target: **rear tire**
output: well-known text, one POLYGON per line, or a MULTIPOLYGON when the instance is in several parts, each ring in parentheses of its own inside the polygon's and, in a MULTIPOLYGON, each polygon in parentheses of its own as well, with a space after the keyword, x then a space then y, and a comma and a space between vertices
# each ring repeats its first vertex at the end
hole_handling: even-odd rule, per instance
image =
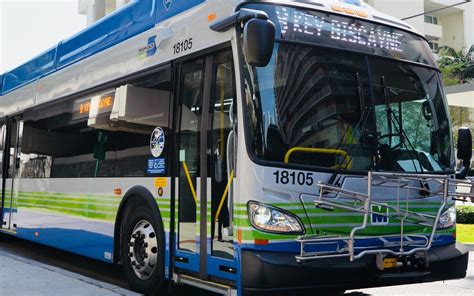
POLYGON ((166 281, 164 275, 164 231, 161 217, 158 211, 153 211, 144 203, 139 203, 132 201, 127 207, 123 216, 120 240, 120 255, 123 268, 126 277, 132 290, 148 295, 166 295, 166 281))

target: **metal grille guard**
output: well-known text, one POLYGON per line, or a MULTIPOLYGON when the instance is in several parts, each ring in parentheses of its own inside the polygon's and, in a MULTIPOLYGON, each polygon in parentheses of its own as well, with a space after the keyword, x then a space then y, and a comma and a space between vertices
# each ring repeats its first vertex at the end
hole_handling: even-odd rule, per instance
POLYGON ((320 183, 318 185, 320 192, 318 199, 314 203, 316 207, 330 211, 336 208, 363 214, 363 224, 352 229, 349 236, 335 236, 313 235, 300 236, 295 240, 300 243, 300 254, 295 258, 299 262, 307 261, 325 258, 346 257, 353 261, 369 254, 384 254, 396 256, 406 256, 415 254, 419 252, 425 252, 431 248, 440 217, 446 208, 450 199, 459 201, 468 202, 474 201, 474 184, 467 180, 454 180, 449 176, 396 173, 369 172, 367 179, 367 194, 343 189, 339 187, 320 183), (373 236, 356 236, 357 233, 367 228, 370 214, 393 218, 400 222, 400 233, 395 235, 373 236), (435 215, 414 212, 409 210, 411 189, 421 192, 424 198, 437 197, 441 199, 440 205, 435 215), (373 187, 396 188, 397 192, 396 205, 388 205, 382 202, 373 200, 373 187), (432 229, 429 235, 408 235, 404 233, 405 223, 421 225, 432 229), (371 211, 372 205, 388 208, 388 214, 371 211), (331 250, 317 251, 317 248, 331 247, 331 250), (360 246, 364 242, 372 242, 372 245, 360 246), (405 198, 400 195, 402 190, 407 192, 405 198), (435 188, 430 188, 429 184, 436 184, 435 188), (420 184, 420 186, 411 186, 412 183, 420 184), (378 244, 373 244, 374 240, 378 244))

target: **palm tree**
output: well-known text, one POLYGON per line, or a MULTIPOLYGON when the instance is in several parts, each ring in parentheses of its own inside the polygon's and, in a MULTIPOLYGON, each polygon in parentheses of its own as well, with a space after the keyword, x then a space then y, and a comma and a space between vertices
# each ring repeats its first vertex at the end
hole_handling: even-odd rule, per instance
POLYGON ((439 53, 440 57, 438 63, 442 71, 452 77, 458 80, 462 84, 467 83, 474 78, 474 44, 467 52, 457 51, 450 47, 442 47, 439 53))

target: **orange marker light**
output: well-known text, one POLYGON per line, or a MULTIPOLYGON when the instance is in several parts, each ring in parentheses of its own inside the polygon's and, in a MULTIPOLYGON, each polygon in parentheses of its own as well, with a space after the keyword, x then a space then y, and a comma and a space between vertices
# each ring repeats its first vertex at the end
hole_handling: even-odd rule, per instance
POLYGON ((346 8, 344 8, 344 12, 351 15, 355 15, 356 13, 356 11, 352 9, 346 8))
POLYGON ((334 5, 331 5, 332 10, 338 12, 344 12, 344 9, 342 7, 334 5))
POLYGON ((114 190, 114 194, 117 195, 121 195, 122 194, 122 190, 119 188, 115 189, 114 190))
POLYGON ((356 12, 359 17, 367 18, 368 16, 369 15, 365 12, 362 11, 358 11, 356 12))
POLYGON ((268 245, 269 243, 269 241, 265 239, 255 239, 254 241, 255 245, 268 245))
POLYGON ((209 14, 207 18, 208 20, 208 22, 214 21, 216 18, 216 13, 213 13, 209 14))

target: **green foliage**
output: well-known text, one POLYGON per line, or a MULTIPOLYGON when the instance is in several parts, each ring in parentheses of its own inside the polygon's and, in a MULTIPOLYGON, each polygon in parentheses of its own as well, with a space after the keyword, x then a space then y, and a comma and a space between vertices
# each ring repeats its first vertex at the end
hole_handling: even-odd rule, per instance
POLYGON ((449 71, 445 68, 441 68, 442 76, 442 78, 444 86, 451 86, 461 84, 461 81, 457 78, 452 76, 449 71))
MULTIPOLYGON (((403 130, 413 148, 423 151, 430 151, 431 137, 431 129, 429 125, 430 123, 423 117, 422 110, 422 101, 408 101, 400 104, 396 103, 390 104, 394 113, 394 117, 400 118, 400 106, 403 119, 401 122, 403 130)), ((387 118, 387 113, 385 106, 381 105, 375 108, 378 131, 383 135, 389 134, 388 123, 391 119, 387 118)), ((393 136, 391 139, 393 146, 400 144, 400 136, 393 136)), ((380 143, 389 144, 390 138, 384 138, 380 143)), ((392 133, 396 133, 398 127, 392 127, 392 133)), ((405 145, 406 143, 401 143, 405 145)))
POLYGON ((474 224, 474 206, 459 206, 456 208, 457 216, 457 223, 462 224, 474 224))
POLYGON ((457 241, 464 243, 470 243, 470 244, 474 243, 474 225, 462 224, 457 224, 456 229, 457 237, 457 241))
POLYGON ((472 47, 466 52, 461 51, 457 51, 452 48, 448 47, 443 47, 439 53, 440 57, 438 63, 443 73, 443 78, 447 80, 445 80, 445 85, 451 85, 457 81, 461 84, 467 83, 474 78, 474 46, 470 46, 472 47))

